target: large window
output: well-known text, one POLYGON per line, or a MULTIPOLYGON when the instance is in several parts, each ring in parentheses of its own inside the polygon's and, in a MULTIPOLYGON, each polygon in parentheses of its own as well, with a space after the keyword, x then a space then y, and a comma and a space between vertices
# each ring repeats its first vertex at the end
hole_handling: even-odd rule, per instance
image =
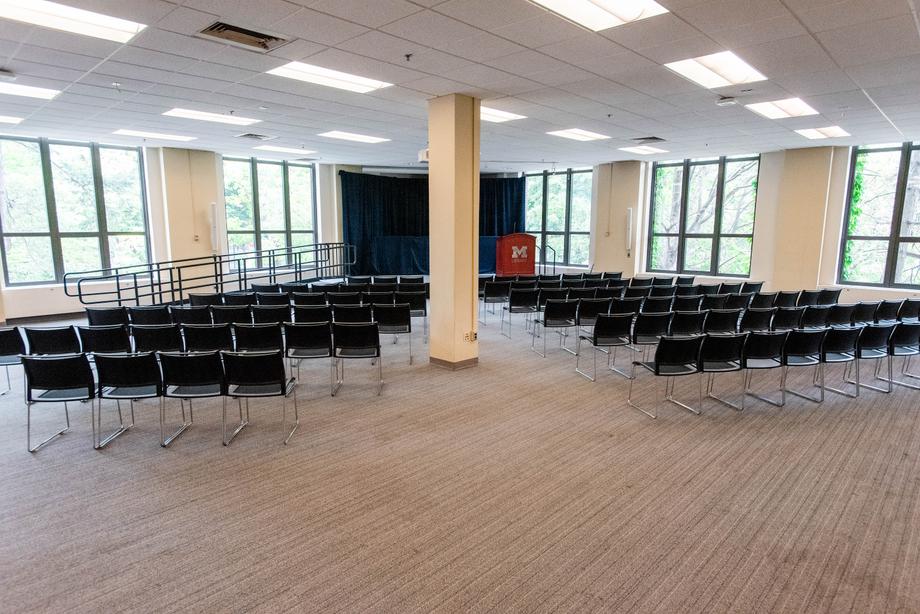
POLYGON ((716 158, 654 164, 647 264, 648 271, 743 277, 749 276, 752 251, 759 157, 716 158))
POLYGON ((842 239, 839 279, 840 283, 883 286, 920 287, 920 144, 905 143, 900 145, 854 148, 852 155, 846 221, 842 239))
POLYGON ((526 176, 526 231, 536 237, 542 263, 576 266, 589 266, 590 227, 593 174, 591 170, 569 170, 560 172, 547 172, 526 176))
POLYGON ((65 273, 131 266, 148 263, 149 254, 142 159, 140 149, 33 139, 1 138, 0 143, 0 225, 5 283, 11 285, 61 282, 65 273))
POLYGON ((223 162, 228 242, 230 254, 305 245, 315 244, 315 187, 313 166, 253 159, 226 159, 223 162))

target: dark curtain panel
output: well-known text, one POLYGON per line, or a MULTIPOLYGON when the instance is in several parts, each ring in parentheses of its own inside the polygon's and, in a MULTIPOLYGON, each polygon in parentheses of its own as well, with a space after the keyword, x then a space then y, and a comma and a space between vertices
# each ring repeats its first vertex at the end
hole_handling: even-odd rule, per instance
MULTIPOLYGON (((352 270, 352 274, 428 274, 428 177, 410 178, 396 178, 340 171, 342 189, 344 242, 356 245, 356 263, 352 270)), ((525 210, 525 178, 496 179, 485 178, 480 180, 480 273, 494 272, 495 260, 494 253, 495 237, 520 231, 524 228, 525 210)))

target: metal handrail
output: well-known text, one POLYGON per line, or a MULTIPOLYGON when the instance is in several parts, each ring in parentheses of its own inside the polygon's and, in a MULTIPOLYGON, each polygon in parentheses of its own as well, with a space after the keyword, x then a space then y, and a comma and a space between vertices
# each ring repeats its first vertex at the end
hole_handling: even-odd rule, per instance
POLYGON ((349 274, 356 258, 356 251, 353 245, 342 243, 323 243, 316 244, 167 261, 139 265, 66 273, 63 279, 65 295, 79 298, 81 303, 89 305, 112 304, 121 306, 183 302, 193 291, 222 292, 247 290, 254 281, 269 284, 304 281, 330 277, 343 277, 349 274))
POLYGON ((556 264, 557 252, 553 247, 549 245, 537 247, 540 252, 540 257, 539 262, 541 273, 539 274, 546 274, 547 262, 545 256, 544 247, 552 252, 553 259, 552 260, 552 275, 556 275, 556 264))

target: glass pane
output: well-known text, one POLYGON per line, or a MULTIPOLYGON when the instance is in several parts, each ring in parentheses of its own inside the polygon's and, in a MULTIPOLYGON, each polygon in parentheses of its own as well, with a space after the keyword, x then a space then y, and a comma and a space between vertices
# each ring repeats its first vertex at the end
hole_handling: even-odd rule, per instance
POLYGON ((38 144, 33 142, 5 140, 0 140, 0 214, 2 218, 3 227, 6 232, 45 232, 49 230, 46 199, 41 162, 41 156, 38 144))
POLYGON ((100 160, 104 194, 107 228, 111 232, 145 232, 143 195, 141 187, 139 152, 135 150, 100 148, 100 160))
POLYGON ((245 161, 225 160, 223 164, 227 231, 240 230, 254 230, 254 222, 251 173, 250 163, 245 161))
MULTIPOLYGON (((313 184, 313 167, 293 166, 288 167, 291 226, 292 230, 314 230, 313 184)), ((294 245, 302 244, 295 240, 294 245)))
POLYGON ((305 246, 314 244, 315 240, 314 237, 314 233, 310 232, 292 232, 292 246, 305 246))
POLYGON ((685 247, 683 268, 685 271, 700 272, 708 272, 711 270, 712 256, 712 238, 687 238, 685 242, 685 247))
POLYGON ((676 271, 677 263, 678 237, 672 236, 653 236, 651 243, 651 252, 649 268, 653 270, 672 271, 676 271))
POLYGON ((723 192, 722 215, 720 226, 722 234, 753 234, 759 163, 756 159, 752 161, 726 162, 725 167, 725 179, 723 192))
POLYGON ((589 253, 590 239, 589 235, 578 235, 572 234, 569 239, 569 264, 574 265, 582 265, 587 266, 589 262, 589 253))
POLYGON ((8 237, 4 239, 4 243, 8 278, 10 283, 18 283, 52 281, 55 279, 50 237, 8 237))
POLYGON ((550 263, 555 262, 561 264, 564 262, 564 235, 547 235, 546 239, 548 248, 546 255, 546 262, 550 263))
POLYGON ((720 274, 733 275, 742 275, 747 276, 750 272, 750 266, 752 246, 752 238, 745 237, 741 238, 722 237, 720 241, 719 252, 719 260, 718 271, 720 274))
POLYGON ((61 246, 65 273, 95 270, 102 268, 100 250, 100 245, 98 237, 61 237, 61 246))
POLYGON ((848 236, 889 236, 894 206, 900 160, 900 152, 866 152, 858 154, 856 159, 848 224, 847 228, 848 236))
POLYGON ((884 272, 887 259, 888 241, 878 240, 848 240, 845 245, 843 259, 842 280, 851 282, 874 283, 881 284, 884 280, 884 272))
POLYGON ((535 233, 528 233, 535 238, 536 242, 536 253, 538 254, 537 259, 539 262, 543 262, 542 243, 542 235, 535 233))
POLYGON ((49 148, 58 225, 61 232, 93 232, 98 230, 98 225, 93 172, 90 147, 84 146, 51 144, 49 148))
POLYGON ((718 164, 690 166, 685 229, 686 234, 713 234, 714 226, 718 178, 718 164))
POLYGON ((901 243, 898 248, 897 265, 895 273, 895 283, 901 284, 920 285, 920 243, 909 242, 911 243, 901 243))
MULTIPOLYGON (((237 254, 254 252, 256 247, 255 242, 255 235, 243 233, 239 234, 233 233, 228 233, 228 248, 230 254, 237 254)), ((244 263, 235 261, 231 263, 231 269, 238 269, 243 267, 244 263)), ((252 268, 256 266, 255 260, 249 260, 244 264, 248 268, 252 268)))
POLYGON ((257 163, 259 194, 259 211, 261 230, 286 230, 284 210, 283 171, 281 165, 277 164, 257 163))
POLYGON ((910 157, 900 235, 906 237, 920 237, 920 150, 913 150, 910 157))
POLYGON ((590 232, 592 189, 592 184, 593 172, 572 173, 572 189, 571 210, 570 231, 575 232, 590 232))
POLYGON ((119 235, 117 236, 108 236, 111 267, 128 267, 147 263, 146 241, 144 235, 119 235))
MULTIPOLYGON (((261 234, 261 250, 286 249, 286 236, 282 233, 261 234)), ((285 252, 275 256, 275 264, 286 264, 288 261, 288 254, 285 252)), ((264 267, 269 265, 269 261, 266 257, 263 262, 264 267)))
POLYGON ((653 233, 677 233, 679 229, 679 224, 681 193, 683 177, 683 167, 659 167, 656 171, 655 178, 653 208, 653 233))
POLYGON ((542 220, 543 176, 527 176, 525 180, 526 188, 526 200, 525 223, 527 230, 531 230, 538 231, 542 230, 542 220))
MULTIPOLYGON (((561 232, 565 230, 566 175, 550 175, 547 179, 547 197, 546 230, 561 232)), ((562 260, 562 251, 559 250, 558 258, 561 263, 562 260)))

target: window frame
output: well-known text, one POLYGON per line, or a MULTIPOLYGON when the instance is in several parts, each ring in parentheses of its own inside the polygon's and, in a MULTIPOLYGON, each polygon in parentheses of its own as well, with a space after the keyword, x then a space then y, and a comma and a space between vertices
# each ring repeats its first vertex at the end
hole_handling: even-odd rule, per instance
POLYGON ((144 153, 142 147, 135 147, 56 139, 2 135, 0 141, 30 142, 38 144, 48 224, 48 232, 6 232, 0 215, 0 254, 2 258, 4 287, 21 287, 63 284, 65 274, 81 271, 65 271, 62 244, 60 240, 70 238, 95 238, 99 241, 100 270, 113 271, 148 265, 152 259, 150 233, 147 188, 144 164, 144 153), (51 145, 89 147, 95 197, 97 228, 95 232, 60 231, 58 222, 57 207, 51 158, 51 145), (136 152, 138 161, 138 176, 144 228, 143 232, 119 231, 109 231, 107 227, 103 174, 100 152, 103 148, 136 152), (22 282, 10 282, 5 238, 47 237, 50 242, 54 274, 54 279, 22 282), (121 267, 112 267, 109 238, 115 236, 144 236, 146 263, 121 267))
POLYGON ((540 255, 539 264, 588 269, 591 263, 581 264, 570 264, 571 236, 586 236, 589 240, 589 261, 590 259, 590 215, 589 217, 589 231, 571 231, 572 203, 572 193, 573 175, 587 173, 592 175, 592 193, 593 191, 593 168, 583 169, 568 168, 562 171, 553 171, 545 170, 538 173, 524 173, 525 183, 528 177, 542 177, 542 198, 540 230, 530 230, 525 223, 524 233, 537 236, 540 247, 540 255), (547 231, 548 192, 549 176, 565 176, 565 199, 564 222, 562 231, 555 230, 547 231), (561 257, 558 253, 556 262, 547 261, 545 248, 547 237, 563 237, 563 252, 561 257))
POLYGON ((723 200, 725 187, 725 171, 727 163, 757 161, 757 181, 759 186, 761 167, 761 158, 759 154, 748 156, 721 156, 717 158, 688 159, 670 162, 654 162, 652 166, 649 200, 645 272, 678 275, 690 275, 746 279, 750 279, 750 266, 747 274, 723 273, 719 271, 720 248, 722 239, 742 238, 752 240, 751 260, 753 260, 753 240, 755 235, 757 214, 756 193, 753 220, 750 234, 732 233, 722 233, 723 200), (686 233, 687 222, 689 189, 692 168, 717 165, 716 191, 712 233, 686 233), (655 185, 658 168, 681 168, 682 172, 677 233, 654 233, 655 185), (687 239, 711 239, 710 266, 708 271, 693 270, 685 268, 685 251, 687 239), (652 267, 652 248, 655 237, 673 237, 677 239, 677 261, 674 269, 657 269, 652 267))

